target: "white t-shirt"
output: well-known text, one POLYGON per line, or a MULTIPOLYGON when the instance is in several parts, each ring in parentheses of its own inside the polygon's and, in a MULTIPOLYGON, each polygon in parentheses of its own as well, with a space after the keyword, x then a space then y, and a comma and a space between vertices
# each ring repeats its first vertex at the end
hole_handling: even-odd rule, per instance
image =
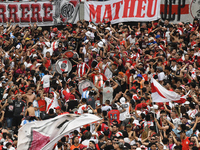
POLYGON ((164 72, 160 72, 159 74, 158 72, 158 81, 163 81, 165 79, 165 75, 164 72))
POLYGON ((179 118, 174 118, 176 119, 172 119, 172 123, 174 124, 176 128, 178 128, 178 124, 182 122, 181 121, 179 118))
POLYGON ((47 88, 50 87, 50 78, 54 77, 51 75, 45 75, 43 76, 41 81, 43 81, 43 88, 47 88))
MULTIPOLYGON (((129 114, 129 110, 130 104, 128 101, 127 103, 121 104, 124 109, 125 107, 126 111, 122 113, 120 113, 120 119, 118 120, 123 121, 127 118, 125 118, 125 114, 129 114)), ((122 108, 118 105, 117 104, 118 110, 122 110, 122 108)))
POLYGON ((133 39, 130 34, 126 39, 130 40, 129 41, 132 45, 135 44, 135 36, 133 39))
POLYGON ((112 78, 113 73, 112 73, 108 67, 111 63, 112 62, 107 62, 107 63, 102 65, 102 69, 105 71, 103 72, 107 78, 108 79, 112 78))

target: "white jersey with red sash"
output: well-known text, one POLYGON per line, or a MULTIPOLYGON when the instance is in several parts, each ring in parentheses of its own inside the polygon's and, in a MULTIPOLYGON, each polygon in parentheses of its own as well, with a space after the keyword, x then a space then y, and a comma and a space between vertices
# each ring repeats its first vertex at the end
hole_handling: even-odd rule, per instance
POLYGON ((108 67, 110 64, 110 62, 105 63, 107 64, 102 64, 102 67, 103 73, 107 78, 108 79, 112 78, 112 73, 108 67))
MULTIPOLYGON (((51 99, 47 97, 44 98, 44 100, 45 100, 47 104, 47 109, 46 111, 48 114, 49 110, 50 109, 52 108, 54 111, 55 113, 55 109, 54 108, 58 106, 59 106, 56 96, 53 96, 55 97, 51 99)), ((54 95, 55 95, 55 94, 54 93, 54 95)))
POLYGON ((95 86, 97 82, 99 87, 103 87, 104 84, 103 77, 100 73, 99 75, 95 75, 94 78, 94 82, 95 86))
POLYGON ((58 41, 54 41, 53 43, 52 41, 51 47, 53 50, 54 52, 57 47, 58 49, 58 41))
POLYGON ((77 73, 78 77, 81 77, 86 74, 86 69, 89 69, 89 66, 84 62, 80 64, 77 64, 77 73))

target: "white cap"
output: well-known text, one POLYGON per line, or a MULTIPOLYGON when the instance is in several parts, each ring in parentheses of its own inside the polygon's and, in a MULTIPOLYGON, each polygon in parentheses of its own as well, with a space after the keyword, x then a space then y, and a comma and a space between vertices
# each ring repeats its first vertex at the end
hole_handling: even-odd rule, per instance
POLYGON ((37 54, 32 54, 34 55, 31 57, 35 58, 33 57, 38 57, 37 54))
POLYGON ((50 42, 45 42, 45 44, 47 47, 51 47, 50 44, 50 42))
POLYGON ((153 105, 153 109, 158 109, 158 105, 153 105))
POLYGON ((43 65, 41 63, 37 63, 36 66, 37 67, 43 65))
POLYGON ((89 28, 93 28, 92 24, 89 24, 88 26, 89 28))
POLYGON ((103 47, 103 43, 104 44, 101 40, 98 44, 99 47, 103 47))
POLYGON ((125 104, 126 99, 123 97, 120 98, 120 103, 123 104, 125 104))
POLYGON ((187 101, 183 104, 185 105, 189 105, 190 103, 191 102, 187 101))
POLYGON ((109 27, 105 28, 105 29, 110 31, 111 29, 112 28, 109 27))
POLYGON ((154 40, 154 39, 155 38, 151 37, 150 36, 149 41, 154 40))
POLYGON ((92 51, 97 52, 97 48, 93 48, 92 51))

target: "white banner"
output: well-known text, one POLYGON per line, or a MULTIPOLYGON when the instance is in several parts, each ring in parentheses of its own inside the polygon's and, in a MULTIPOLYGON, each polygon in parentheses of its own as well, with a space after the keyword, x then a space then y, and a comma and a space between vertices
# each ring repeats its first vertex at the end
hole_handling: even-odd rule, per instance
POLYGON ((111 1, 98 2, 94 1, 86 1, 84 5, 84 19, 90 22, 98 23, 107 20, 111 21, 112 24, 122 22, 141 21, 152 21, 156 20, 160 18, 160 0, 113 0, 111 1))
POLYGON ((77 115, 69 114, 71 115, 65 114, 63 114, 51 119, 40 121, 31 122, 26 124, 19 129, 18 138, 18 142, 17 149, 22 150, 49 150, 53 149, 54 144, 59 140, 65 135, 69 134, 72 131, 84 125, 93 123, 102 119, 98 117, 98 116, 90 114, 77 115))
POLYGON ((4 2, 0 3, 0 23, 3 23, 4 25, 12 19, 12 24, 18 24, 21 26, 28 26, 30 22, 31 23, 37 23, 38 26, 46 26, 59 25, 69 23, 76 23, 79 19, 79 0, 54 0, 54 2, 52 3, 48 1, 36 2, 18 2, 6 3, 4 2))

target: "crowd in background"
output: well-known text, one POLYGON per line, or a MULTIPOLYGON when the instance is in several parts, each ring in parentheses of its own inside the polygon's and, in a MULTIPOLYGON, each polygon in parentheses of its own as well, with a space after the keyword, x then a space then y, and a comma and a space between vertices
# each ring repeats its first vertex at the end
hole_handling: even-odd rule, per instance
POLYGON ((139 23, 132 25, 121 23, 113 25, 108 21, 96 24, 84 20, 80 20, 75 24, 68 23, 66 26, 52 27, 39 27, 36 23, 31 24, 27 27, 21 27, 17 24, 12 25, 8 21, 7 26, 0 26, 0 117, 0 149, 5 150, 13 150, 17 148, 17 137, 18 129, 24 125, 30 122, 52 118, 58 115, 69 113, 77 114, 92 113, 102 118, 100 122, 84 126, 63 137, 55 145, 55 150, 121 150, 125 149, 138 150, 200 150, 200 103, 199 99, 200 89, 200 36, 199 19, 194 19, 193 23, 185 22, 181 22, 177 24, 172 24, 168 20, 143 23, 139 23), (151 97, 151 78, 155 79, 164 87, 168 90, 176 92, 180 95, 184 95, 190 91, 186 101, 182 103, 169 102, 167 103, 153 103, 151 97), (67 66, 71 62, 72 66, 70 70, 61 69, 61 75, 56 68, 57 66, 56 62, 61 59, 67 66), (93 84, 86 89, 80 92, 80 84, 86 81, 93 84), (66 52, 72 51, 75 57, 70 57, 66 52))

